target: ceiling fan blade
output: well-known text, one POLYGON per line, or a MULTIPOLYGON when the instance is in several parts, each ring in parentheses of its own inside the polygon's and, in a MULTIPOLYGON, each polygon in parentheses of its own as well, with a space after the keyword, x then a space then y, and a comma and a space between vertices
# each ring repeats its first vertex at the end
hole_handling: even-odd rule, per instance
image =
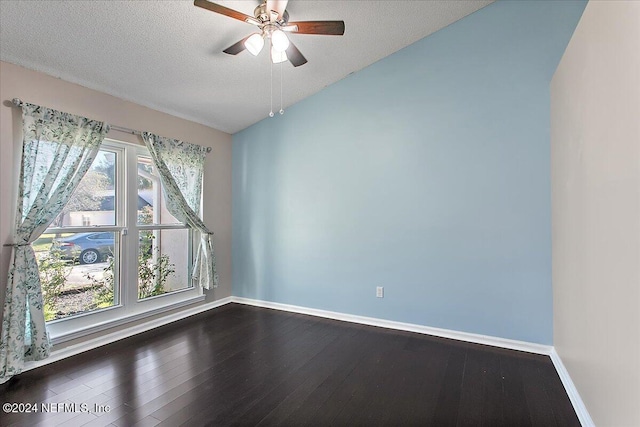
POLYGON ((224 15, 235 19, 255 25, 261 24, 260 21, 253 17, 229 8, 210 2, 206 0, 194 0, 194 5, 198 7, 224 15))
POLYGON ((287 6, 288 0, 267 0, 267 10, 269 11, 273 11, 277 12, 279 20, 280 18, 281 20, 283 16, 287 6))
POLYGON ((282 30, 303 34, 330 35, 344 35, 345 27, 344 21, 301 21, 297 22, 289 22, 282 30), (293 29, 289 27, 298 27, 293 29))
POLYGON ((289 46, 286 50, 287 57, 294 67, 297 67, 303 65, 308 62, 306 58, 302 54, 292 42, 290 41, 289 46))
POLYGON ((236 43, 223 50, 223 52, 232 55, 236 55, 246 49, 244 42, 252 35, 249 35, 236 43))

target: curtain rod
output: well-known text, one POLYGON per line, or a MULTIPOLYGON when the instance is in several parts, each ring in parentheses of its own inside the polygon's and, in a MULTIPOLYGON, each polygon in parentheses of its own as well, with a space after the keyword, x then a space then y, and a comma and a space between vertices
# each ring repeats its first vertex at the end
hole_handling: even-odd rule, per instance
MULTIPOLYGON (((110 125, 110 129, 112 129, 118 131, 135 135, 141 136, 142 132, 140 131, 128 128, 115 125, 110 125)), ((18 98, 13 98, 12 101, 13 105, 17 107, 21 107, 24 104, 22 100, 18 98)), ((212 147, 206 147, 206 152, 208 153, 212 151, 212 147)))

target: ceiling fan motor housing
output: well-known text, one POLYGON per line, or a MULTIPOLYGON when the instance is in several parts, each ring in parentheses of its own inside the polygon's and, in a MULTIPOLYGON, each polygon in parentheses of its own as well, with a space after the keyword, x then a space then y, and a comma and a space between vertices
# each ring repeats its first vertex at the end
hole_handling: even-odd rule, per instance
MULTIPOLYGON (((254 17, 263 23, 270 22, 270 14, 267 7, 266 1, 258 6, 254 10, 254 17)), ((280 20, 276 21, 279 25, 285 25, 289 19, 289 13, 285 10, 280 20)))

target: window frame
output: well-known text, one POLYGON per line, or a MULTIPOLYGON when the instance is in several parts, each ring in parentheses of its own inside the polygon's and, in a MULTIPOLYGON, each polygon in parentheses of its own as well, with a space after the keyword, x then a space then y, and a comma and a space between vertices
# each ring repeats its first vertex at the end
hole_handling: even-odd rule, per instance
POLYGON ((110 307, 94 310, 47 322, 47 328, 54 344, 78 338, 93 333, 204 300, 203 290, 192 281, 193 254, 197 243, 193 229, 185 224, 138 224, 138 192, 137 185, 138 169, 137 162, 139 156, 151 157, 146 147, 109 138, 103 141, 100 150, 116 152, 115 217, 115 225, 80 227, 72 226, 48 228, 45 233, 114 232, 114 251, 117 255, 114 259, 114 276, 118 289, 114 289, 114 305, 110 307), (138 237, 140 230, 185 229, 189 231, 187 287, 159 295, 138 300, 138 237))

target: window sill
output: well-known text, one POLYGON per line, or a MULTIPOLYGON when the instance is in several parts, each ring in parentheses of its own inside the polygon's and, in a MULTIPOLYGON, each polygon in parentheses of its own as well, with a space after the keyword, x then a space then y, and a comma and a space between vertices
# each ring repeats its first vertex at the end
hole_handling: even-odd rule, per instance
POLYGON ((56 335, 51 335, 51 342, 54 346, 65 342, 80 338, 112 328, 130 323, 173 310, 190 305, 201 302, 205 300, 205 295, 199 295, 194 297, 182 300, 171 304, 135 314, 131 314, 100 323, 87 327, 81 328, 56 335))

